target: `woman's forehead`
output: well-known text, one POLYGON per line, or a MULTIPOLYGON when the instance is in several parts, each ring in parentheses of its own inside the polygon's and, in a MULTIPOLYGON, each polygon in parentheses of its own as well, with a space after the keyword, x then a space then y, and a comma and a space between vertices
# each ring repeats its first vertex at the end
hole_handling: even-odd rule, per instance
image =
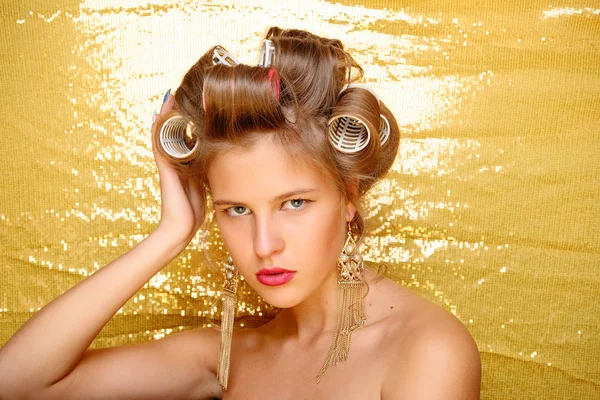
POLYGON ((326 179, 325 173, 313 163, 298 157, 294 157, 280 144, 267 137, 256 141, 252 146, 243 147, 239 146, 234 146, 230 149, 217 155, 211 164, 208 173, 209 184, 213 197, 221 196, 229 198, 239 197, 240 202, 244 198, 260 197, 273 198, 281 194, 300 189, 313 189, 321 191, 327 190, 333 183, 326 179))

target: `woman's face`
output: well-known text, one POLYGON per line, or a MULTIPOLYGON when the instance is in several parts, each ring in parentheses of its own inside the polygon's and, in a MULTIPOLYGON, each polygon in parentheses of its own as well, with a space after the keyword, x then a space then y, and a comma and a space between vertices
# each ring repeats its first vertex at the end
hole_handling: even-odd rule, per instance
POLYGON ((272 140, 270 135, 266 135, 250 148, 235 147, 230 151, 221 154, 212 162, 208 175, 217 223, 225 245, 239 272, 261 297, 274 306, 284 308, 295 306, 304 300, 312 293, 335 271, 337 259, 345 241, 347 222, 353 219, 356 208, 349 202, 343 202, 340 193, 330 178, 316 167, 305 163, 294 163, 288 153, 272 140), (286 283, 274 286, 263 283, 257 274, 262 268, 276 268, 294 271, 293 278, 286 283))

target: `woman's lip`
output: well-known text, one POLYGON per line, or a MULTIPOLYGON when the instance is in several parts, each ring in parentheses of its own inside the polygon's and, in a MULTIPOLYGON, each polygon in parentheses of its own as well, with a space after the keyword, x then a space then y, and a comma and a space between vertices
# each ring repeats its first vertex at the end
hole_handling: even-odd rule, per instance
POLYGON ((282 285, 290 281, 294 277, 296 272, 292 271, 286 271, 281 273, 273 274, 257 274, 257 280, 263 284, 267 286, 277 286, 282 285))
POLYGON ((296 271, 291 271, 277 267, 272 267, 274 268, 263 268, 257 272, 257 275, 270 275, 283 273, 288 272, 294 272, 296 271))

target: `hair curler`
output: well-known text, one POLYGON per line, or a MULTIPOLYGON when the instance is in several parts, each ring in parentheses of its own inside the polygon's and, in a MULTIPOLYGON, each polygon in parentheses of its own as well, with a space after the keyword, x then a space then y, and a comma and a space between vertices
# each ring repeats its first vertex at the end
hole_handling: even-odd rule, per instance
POLYGON ((195 151, 198 145, 198 139, 191 150, 186 143, 186 138, 190 138, 192 134, 193 125, 191 121, 186 123, 185 119, 178 115, 173 115, 162 124, 159 134, 159 140, 162 147, 166 153, 175 158, 180 159, 185 158, 195 151))
POLYGON ((360 151, 366 147, 370 140, 370 131, 362 120, 353 116, 346 115, 342 115, 330 120, 328 125, 329 133, 329 142, 338 150, 345 153, 355 153, 360 151))
POLYGON ((382 114, 380 114, 381 119, 381 123, 379 132, 380 138, 380 146, 384 145, 388 139, 390 134, 390 125, 388 119, 382 114))
POLYGON ((275 52, 275 47, 272 41, 268 39, 263 39, 259 59, 258 66, 265 68, 269 68, 268 79, 273 88, 275 94, 277 99, 280 100, 280 81, 278 73, 275 69, 271 67, 273 59, 275 52))
POLYGON ((271 66, 273 59, 275 51, 275 47, 272 41, 265 38, 262 43, 259 61, 258 65, 267 68, 271 66))
POLYGON ((270 68, 268 74, 268 80, 272 87, 273 91, 275 94, 277 99, 279 100, 280 98, 280 83, 279 76, 276 70, 272 68, 270 68))
MULTIPOLYGON (((191 121, 186 123, 185 119, 178 115, 173 115, 162 124, 159 135, 159 142, 166 153, 175 158, 180 159, 185 158, 195 151, 198 145, 198 141, 196 141, 192 149, 189 148, 186 142, 186 138, 190 139, 193 126, 191 121)), ((231 67, 240 63, 222 46, 215 46, 212 57, 213 65, 222 64, 231 67)), ((203 108, 204 106, 204 94, 203 92, 203 108)))
POLYGON ((214 48, 213 53, 212 62, 213 60, 213 65, 222 64, 230 67, 239 64, 239 62, 225 49, 219 45, 214 48))
MULTIPOLYGON (((359 118, 353 115, 337 115, 328 121, 329 142, 338 150, 345 153, 355 153, 364 149, 370 141, 371 133, 367 124, 359 118)), ((390 131, 390 127, 389 122, 386 117, 380 114, 380 123, 379 130, 380 146, 384 145, 389 137, 390 131)), ((373 89, 365 85, 359 84, 351 84, 349 83, 342 88, 340 95, 349 88, 358 88, 367 90, 380 102, 379 96, 373 89)))

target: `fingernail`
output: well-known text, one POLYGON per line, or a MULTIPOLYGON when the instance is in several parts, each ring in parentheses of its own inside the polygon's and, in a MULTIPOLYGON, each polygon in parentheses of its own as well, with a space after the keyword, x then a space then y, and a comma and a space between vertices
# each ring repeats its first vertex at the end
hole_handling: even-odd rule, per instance
POLYGON ((152 123, 153 125, 156 120, 157 112, 158 111, 154 110, 152 118, 152 123))
POLYGON ((167 99, 169 94, 171 91, 171 89, 169 89, 165 94, 163 99, 163 103, 165 103, 167 99))

